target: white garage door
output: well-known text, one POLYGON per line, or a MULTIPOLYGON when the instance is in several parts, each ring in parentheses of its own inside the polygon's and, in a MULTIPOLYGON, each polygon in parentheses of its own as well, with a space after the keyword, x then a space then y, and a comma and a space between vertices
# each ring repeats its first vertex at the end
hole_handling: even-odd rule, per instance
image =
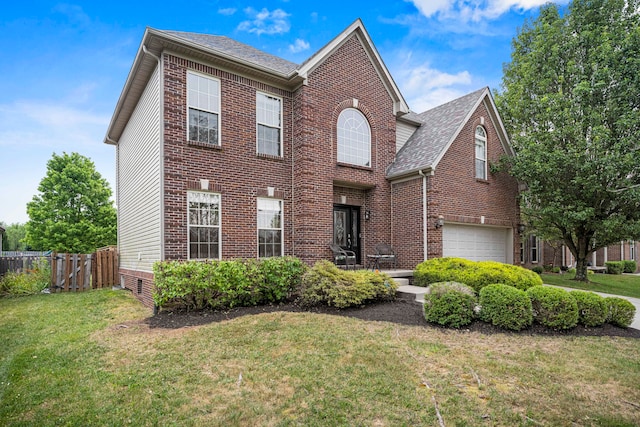
POLYGON ((492 260, 506 263, 510 261, 508 257, 511 245, 509 241, 510 237, 510 230, 505 228, 498 228, 482 226, 476 226, 453 224, 445 224, 443 227, 443 257, 459 257, 474 261, 492 260))

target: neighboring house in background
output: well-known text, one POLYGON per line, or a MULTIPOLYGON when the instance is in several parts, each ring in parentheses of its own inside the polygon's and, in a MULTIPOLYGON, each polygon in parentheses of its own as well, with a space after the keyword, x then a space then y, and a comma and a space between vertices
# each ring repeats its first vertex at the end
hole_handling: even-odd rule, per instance
POLYGON ((334 242, 355 252, 361 265, 378 243, 391 243, 399 254, 399 267, 411 269, 425 258, 446 255, 513 262, 518 243, 517 183, 506 175, 490 173, 489 165, 502 155, 512 153, 488 88, 480 90, 419 115, 411 112, 360 20, 356 21, 302 64, 295 64, 222 36, 147 29, 120 97, 104 141, 116 146, 117 170, 118 240, 121 284, 130 289, 147 305, 152 305, 153 263, 160 260, 249 258, 294 255, 308 263, 331 258, 329 243, 334 242))
POLYGON ((2 253, 3 249, 3 239, 5 231, 5 229, 4 228, 0 226, 0 253, 2 253))

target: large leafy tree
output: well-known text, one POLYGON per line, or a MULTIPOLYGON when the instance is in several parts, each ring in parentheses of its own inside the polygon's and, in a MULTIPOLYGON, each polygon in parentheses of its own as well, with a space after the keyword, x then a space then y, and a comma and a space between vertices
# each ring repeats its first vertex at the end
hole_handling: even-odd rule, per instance
POLYGON ((14 223, 10 225, 0 222, 0 226, 2 226, 5 230, 3 241, 3 246, 2 250, 9 251, 22 251, 26 250, 26 246, 23 240, 25 236, 26 232, 25 225, 18 223, 14 223))
POLYGON ((563 13, 553 4, 542 7, 536 20, 526 23, 513 41, 511 62, 505 65, 502 88, 496 95, 497 104, 511 137, 516 154, 510 165, 512 174, 526 185, 521 204, 523 217, 540 236, 549 239, 561 239, 577 260, 577 280, 587 280, 586 269, 589 255, 598 249, 623 240, 640 236, 640 49, 639 0, 574 0, 563 13))
POLYGON ((77 153, 58 155, 54 154, 47 164, 47 173, 40 183, 38 190, 40 194, 33 197, 32 201, 27 204, 27 211, 30 218, 26 225, 26 243, 34 249, 76 253, 89 253, 100 247, 115 244, 116 240, 116 212, 110 199, 112 193, 108 183, 96 170, 91 160, 77 153))

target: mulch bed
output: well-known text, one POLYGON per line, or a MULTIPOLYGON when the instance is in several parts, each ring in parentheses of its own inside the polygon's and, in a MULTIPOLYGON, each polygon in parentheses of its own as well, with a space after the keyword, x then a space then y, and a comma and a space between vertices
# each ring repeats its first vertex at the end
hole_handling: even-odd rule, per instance
MULTIPOLYGON (((171 329, 208 324, 261 313, 282 312, 308 312, 350 317, 371 321, 383 321, 412 326, 421 326, 443 330, 447 329, 426 322, 422 312, 422 306, 411 301, 401 300, 373 303, 362 307, 342 309, 330 307, 302 307, 293 303, 278 305, 233 308, 226 311, 200 311, 196 312, 174 311, 164 311, 146 320, 150 327, 171 329)), ((515 332, 501 329, 480 321, 475 321, 460 330, 468 332, 479 332, 485 334, 537 335, 546 336, 611 336, 631 338, 640 338, 640 330, 631 328, 622 328, 607 324, 600 327, 585 327, 580 325, 568 331, 556 331, 535 324, 526 330, 515 332)))

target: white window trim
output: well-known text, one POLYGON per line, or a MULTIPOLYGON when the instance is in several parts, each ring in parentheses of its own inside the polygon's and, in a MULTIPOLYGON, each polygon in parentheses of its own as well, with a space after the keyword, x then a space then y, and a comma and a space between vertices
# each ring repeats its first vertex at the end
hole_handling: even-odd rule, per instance
POLYGON ((536 236, 532 236, 531 242, 536 244, 535 245, 535 246, 532 244, 529 251, 532 265, 533 264, 538 264, 540 260, 540 239, 536 236), (533 257, 533 251, 534 247, 536 250, 536 259, 534 262, 533 257))
POLYGON ((336 125, 336 155, 338 163, 357 166, 358 167, 372 168, 372 136, 371 125, 369 121, 362 111, 356 108, 350 107, 351 108, 346 108, 339 113, 336 125), (362 118, 367 127, 368 131, 368 158, 366 164, 353 163, 348 161, 340 160, 340 139, 338 134, 339 130, 338 124, 343 114, 348 111, 354 111, 358 113, 362 118))
MULTIPOLYGON (((187 209, 187 259, 201 260, 208 259, 215 259, 220 260, 222 256, 222 195, 218 193, 214 193, 198 191, 187 191, 187 202, 186 200, 187 209), (194 193, 209 194, 217 196, 219 201, 218 204, 218 226, 208 226, 214 228, 218 228, 218 258, 191 258, 190 251, 190 231, 191 225, 189 221, 189 193, 194 193)), ((200 227, 207 227, 200 225, 194 225, 200 227)))
POLYGON ((215 81, 218 83, 218 101, 216 107, 217 111, 208 110, 200 108, 193 108, 200 111, 216 114, 218 118, 217 139, 217 144, 210 144, 213 146, 220 147, 222 146, 221 131, 222 126, 221 107, 221 80, 215 77, 206 74, 188 70, 186 81, 187 81, 186 88, 187 99, 186 106, 186 141, 192 141, 189 137, 189 109, 191 109, 188 82, 188 78, 189 74, 199 77, 215 81))
POLYGON ((280 126, 277 128, 280 130, 279 135, 279 152, 278 156, 283 158, 283 123, 284 119, 283 112, 283 98, 275 95, 264 92, 259 92, 259 90, 256 94, 256 153, 259 155, 270 155, 266 153, 261 153, 259 150, 259 137, 258 139, 259 126, 262 125, 271 128, 275 127, 268 124, 259 122, 258 117, 258 100, 260 95, 270 98, 278 99, 280 102, 280 126))
POLYGON ((488 140, 486 128, 483 127, 485 126, 477 125, 474 131, 474 170, 475 178, 478 179, 487 180, 488 176, 487 165, 488 161, 487 160, 487 150, 488 140), (476 147, 478 139, 479 140, 484 142, 484 158, 482 159, 477 157, 477 152, 476 147), (483 161, 484 165, 483 177, 478 177, 478 172, 476 162, 477 164, 477 160, 483 161), (477 131, 478 127, 482 129, 484 133, 484 137, 480 137, 477 135, 477 131))
POLYGON ((630 248, 629 252, 630 260, 635 260, 636 256, 636 248, 635 244, 636 244, 635 240, 630 240, 629 243, 629 248, 630 248))
POLYGON ((260 238, 259 236, 260 230, 279 230, 281 235, 280 250, 280 256, 284 256, 284 201, 281 199, 268 198, 264 197, 258 197, 256 203, 256 254, 258 259, 269 258, 271 257, 260 257, 260 238), (280 228, 260 228, 259 222, 258 218, 260 209, 259 208, 259 204, 260 200, 271 201, 276 201, 280 203, 280 228))

